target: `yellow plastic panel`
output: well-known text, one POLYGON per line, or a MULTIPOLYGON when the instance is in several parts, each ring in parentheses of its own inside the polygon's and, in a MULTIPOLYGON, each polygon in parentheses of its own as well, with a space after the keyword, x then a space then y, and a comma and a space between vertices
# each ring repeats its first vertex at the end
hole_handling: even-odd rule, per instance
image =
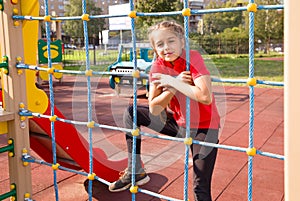
MULTIPOLYGON (((44 91, 37 88, 35 84, 36 80, 36 72, 31 70, 26 70, 26 81, 27 99, 28 109, 33 112, 41 113, 45 112, 48 106, 48 99, 47 95, 44 91)), ((38 36, 38 21, 23 21, 23 30, 24 52, 24 63, 32 65, 36 65, 38 36)), ((35 16, 39 16, 39 0, 32 0, 30 1, 21 1, 22 15, 35 16)))

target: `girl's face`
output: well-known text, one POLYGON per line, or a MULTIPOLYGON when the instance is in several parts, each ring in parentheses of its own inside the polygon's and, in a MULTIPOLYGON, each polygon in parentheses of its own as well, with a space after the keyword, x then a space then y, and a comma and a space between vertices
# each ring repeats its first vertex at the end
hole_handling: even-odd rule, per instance
POLYGON ((153 45, 155 50, 159 57, 160 57, 166 61, 171 62, 172 62, 178 58, 181 54, 184 47, 184 40, 180 38, 174 33, 168 30, 164 29, 159 29, 152 32, 153 45))

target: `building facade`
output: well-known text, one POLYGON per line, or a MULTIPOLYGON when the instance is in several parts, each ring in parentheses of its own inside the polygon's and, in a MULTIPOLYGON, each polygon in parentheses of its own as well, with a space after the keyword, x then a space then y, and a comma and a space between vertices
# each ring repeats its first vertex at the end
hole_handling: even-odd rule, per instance
MULTIPOLYGON (((49 6, 49 12, 52 16, 56 16, 63 17, 65 12, 65 6, 69 4, 70 4, 70 0, 49 0, 48 4, 49 6)), ((100 14, 105 14, 103 15, 109 14, 109 6, 114 5, 129 3, 129 0, 93 0, 96 6, 101 8, 102 9, 102 13, 100 14)), ((201 32, 202 16, 200 15, 193 15, 189 17, 190 28, 190 32, 201 32)), ((208 5, 212 0, 189 0, 188 3, 188 7, 192 10, 198 10, 205 9, 206 5, 208 5)), ((45 13, 44 9, 44 0, 39 0, 40 4, 40 13, 41 17, 45 13)), ((213 0, 215 3, 220 4, 226 2, 226 0, 213 0)), ((235 2, 240 3, 244 3, 248 1, 249 0, 235 0, 235 2)), ((108 19, 105 19, 106 21, 105 29, 110 29, 108 28, 109 26, 108 19)), ((141 0, 136 2, 141 3, 141 0)))
MULTIPOLYGON (((70 0, 49 0, 49 12, 50 14, 55 13, 56 15, 61 17, 64 16, 65 5, 68 5, 70 2, 70 0)), ((101 13, 104 14, 108 14, 108 9, 110 5, 114 5, 127 3, 130 1, 128 0, 93 0, 96 6, 101 8, 103 12, 101 13)), ((44 14, 44 8, 43 3, 44 5, 44 0, 39 0, 40 4, 40 13, 43 14, 44 14)))

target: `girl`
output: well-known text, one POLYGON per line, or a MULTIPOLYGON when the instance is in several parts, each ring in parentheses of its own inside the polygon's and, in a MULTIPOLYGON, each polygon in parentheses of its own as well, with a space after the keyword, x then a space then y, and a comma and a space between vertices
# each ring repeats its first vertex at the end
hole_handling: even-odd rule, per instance
MULTIPOLYGON (((197 51, 190 50, 190 71, 186 71, 186 64, 184 44, 185 44, 183 27, 175 22, 169 21, 164 21, 150 28, 148 34, 151 45, 157 56, 150 71, 149 107, 141 106, 137 106, 137 127, 145 126, 158 132, 167 135, 175 137, 185 137, 186 117, 186 97, 190 97, 190 136, 195 140, 214 143, 218 143, 218 135, 220 118, 215 103, 214 97, 212 93, 210 72, 207 69, 201 56, 197 51)), ((194 144, 190 145, 193 159, 193 182, 194 196, 196 201, 211 201, 211 180, 217 154, 217 149, 194 144)), ((120 179, 109 186, 110 191, 114 192, 124 190, 129 188, 131 184, 131 169, 132 137, 129 132, 126 136, 128 151, 128 167, 120 179)), ((151 180, 142 167, 140 154, 141 146, 141 139, 137 137, 136 160, 136 185, 142 185, 151 180)), ((133 110, 131 105, 124 115, 124 125, 128 128, 132 128, 133 110)))

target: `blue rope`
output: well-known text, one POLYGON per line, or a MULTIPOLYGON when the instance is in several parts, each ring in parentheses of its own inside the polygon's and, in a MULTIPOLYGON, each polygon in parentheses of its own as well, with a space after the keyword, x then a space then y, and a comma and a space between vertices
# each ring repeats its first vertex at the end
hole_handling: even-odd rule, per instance
MULTIPOLYGON (((85 45, 86 65, 86 71, 90 70, 90 63, 88 47, 89 43, 88 30, 88 24, 87 20, 83 20, 84 38, 85 45)), ((89 152, 89 174, 93 174, 93 135, 92 128, 90 127, 88 127, 88 132, 89 152)), ((87 95, 88 101, 87 99, 88 113, 88 122, 92 122, 92 110, 91 91, 91 80, 90 76, 86 76, 87 78, 87 95)), ((89 181, 88 187, 89 201, 92 201, 92 184, 93 180, 91 178, 89 181)), ((82 0, 82 13, 83 15, 87 14, 86 5, 86 0, 82 0)))
MULTIPOLYGON (((188 201, 188 183, 189 157, 189 152, 190 146, 189 144, 185 144, 185 153, 184 172, 184 200, 187 201, 188 201)), ((189 18, 188 16, 184 16, 184 23, 185 39, 186 61, 186 70, 189 71, 190 69, 190 55, 189 36, 189 18)), ((190 98, 188 97, 186 97, 186 137, 185 137, 187 140, 190 136, 190 98)), ((183 1, 184 5, 184 9, 187 9, 188 7, 188 0, 185 0, 183 1)))
MULTIPOLYGON (((215 9, 195 10, 191 10, 191 14, 194 15, 208 14, 212 13, 227 12, 234 12, 247 11, 247 7, 235 7, 233 8, 219 8, 215 9)), ((180 15, 183 13, 180 11, 172 11, 168 12, 159 12, 145 13, 141 13, 137 12, 136 15, 139 16, 157 17, 168 16, 180 15)), ((260 5, 256 8, 259 10, 267 10, 280 9, 284 9, 284 5, 260 5)), ((43 21, 44 19, 43 17, 27 16, 20 16, 16 15, 11 17, 15 20, 38 20, 43 21)), ((98 15, 90 16, 90 19, 109 18, 126 17, 128 16, 124 14, 120 15, 118 14, 116 15, 98 15)), ((50 19, 57 20, 82 20, 81 16, 69 16, 65 17, 53 17, 50 19)))
MULTIPOLYGON (((246 79, 233 79, 219 78, 213 77, 211 78, 212 82, 229 83, 247 83, 248 80, 246 79)), ((124 77, 133 77, 132 73, 114 72, 92 71, 92 75, 101 75, 99 76, 106 75, 118 75, 124 77)), ((26 69, 43 71, 47 72, 47 68, 45 68, 37 66, 20 63, 15 66, 20 69, 26 69)), ((66 70, 54 69, 54 72, 57 73, 71 74, 80 75, 85 75, 86 73, 85 71, 73 70, 66 70)), ((284 86, 284 82, 269 81, 261 80, 256 80, 258 84, 274 86, 284 86)), ((148 78, 149 76, 148 74, 141 72, 140 73, 140 78, 148 78)))
MULTIPOLYGON (((246 152, 248 148, 243 148, 234 146, 218 144, 205 142, 194 140, 193 141, 194 144, 198 144, 204 146, 219 148, 227 150, 243 152, 246 152)), ((161 135, 157 135, 148 133, 141 131, 140 130, 140 135, 148 137, 153 138, 178 142, 184 142, 184 138, 179 138, 161 135)), ((130 132, 133 130, 131 129, 130 129, 101 124, 97 123, 95 123, 95 127, 112 130, 123 132, 130 132)), ((52 116, 48 115, 45 115, 37 113, 33 113, 26 111, 23 111, 19 112, 20 117, 21 116, 32 116, 38 118, 44 118, 48 119, 52 116)), ((88 122, 83 122, 65 119, 64 119, 57 117, 56 121, 60 121, 65 123, 74 124, 72 125, 86 126, 88 122)), ((261 151, 257 149, 257 154, 277 159, 284 160, 284 156, 261 151)))
MULTIPOLYGON (((137 79, 135 76, 133 79, 133 130, 136 130, 137 128, 137 79)), ((137 58, 136 45, 135 24, 135 20, 132 16, 131 20, 131 24, 132 44, 132 50, 133 52, 132 57, 133 55, 134 73, 137 69, 137 58)), ((137 136, 134 135, 133 137, 132 148, 132 168, 131 172, 132 172, 131 178, 131 182, 132 186, 135 186, 135 176, 136 170, 135 166, 136 162, 136 150, 137 136)), ((134 11, 134 1, 132 0, 129 1, 130 7, 130 11, 134 11)), ((135 193, 131 193, 132 201, 135 201, 136 199, 136 195, 135 193)))
MULTIPOLYGON (((51 49, 50 45, 51 41, 51 27, 50 29, 51 24, 50 23, 52 22, 45 22, 46 28, 47 49, 48 59, 48 68, 52 68, 51 49)), ((53 79, 51 72, 48 76, 49 78, 49 89, 50 105, 51 109, 50 113, 52 117, 53 116, 55 115, 54 109, 55 105, 54 100, 53 79)), ((53 164, 57 164, 56 146, 55 127, 55 122, 53 121, 51 121, 51 141, 53 156, 53 164)), ((59 200, 58 192, 57 175, 57 171, 53 169, 53 173, 54 187, 56 200, 59 200)), ((48 4, 48 0, 44 0, 45 10, 45 15, 48 16, 49 14, 48 4)))
MULTIPOLYGON (((253 12, 249 12, 249 78, 254 78, 254 14, 253 12)), ((254 132, 254 88, 253 86, 249 86, 249 148, 253 148, 254 144, 253 140, 254 136, 253 134, 254 132)), ((252 201, 252 190, 253 170, 253 156, 248 155, 248 201, 252 201)), ((254 0, 249 0, 249 3, 254 3, 254 0)))

